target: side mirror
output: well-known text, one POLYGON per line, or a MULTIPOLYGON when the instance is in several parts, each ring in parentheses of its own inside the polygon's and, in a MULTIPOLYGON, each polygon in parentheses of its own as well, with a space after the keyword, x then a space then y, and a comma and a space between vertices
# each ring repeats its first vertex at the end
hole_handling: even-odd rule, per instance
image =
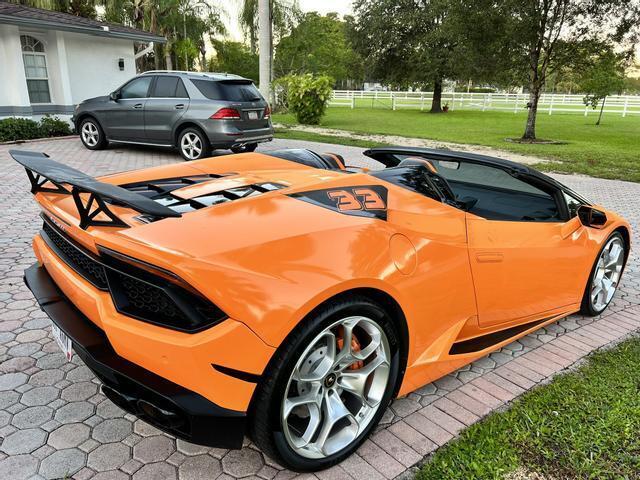
POLYGON ((119 91, 113 91, 109 96, 112 101, 116 101, 120 98, 120 94, 119 91))
POLYGON ((605 213, 600 210, 594 208, 586 205, 582 205, 578 208, 577 212, 580 222, 585 226, 594 228, 598 229, 602 229, 607 222, 607 218, 605 213))

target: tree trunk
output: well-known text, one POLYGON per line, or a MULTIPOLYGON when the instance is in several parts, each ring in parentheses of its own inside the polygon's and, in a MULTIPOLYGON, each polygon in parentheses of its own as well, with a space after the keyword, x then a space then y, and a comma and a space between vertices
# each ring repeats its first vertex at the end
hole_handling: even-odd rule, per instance
POLYGON ((161 69, 160 64, 160 50, 159 46, 156 42, 154 45, 154 68, 155 70, 159 70, 161 69))
POLYGON ((439 77, 434 80, 434 89, 431 108, 430 113, 442 113, 442 108, 441 104, 442 102, 442 79, 439 77))
POLYGON ((171 53, 170 43, 168 41, 165 45, 165 51, 164 49, 165 57, 166 69, 169 70, 173 70, 173 65, 171 53))
POLYGON ((532 81, 530 87, 530 94, 528 106, 528 115, 525 130, 522 139, 525 140, 536 140, 536 123, 538 104, 541 92, 540 88, 541 88, 537 81, 532 81))
POLYGON ((602 114, 603 116, 603 111, 605 104, 606 100, 606 96, 604 96, 602 100, 602 102, 600 111, 598 119, 596 123, 596 126, 599 126, 601 122, 602 114))
POLYGON ((271 67, 271 27, 270 4, 270 0, 259 0, 258 6, 259 34, 259 86, 261 94, 267 101, 271 100, 271 87, 270 83, 271 67))

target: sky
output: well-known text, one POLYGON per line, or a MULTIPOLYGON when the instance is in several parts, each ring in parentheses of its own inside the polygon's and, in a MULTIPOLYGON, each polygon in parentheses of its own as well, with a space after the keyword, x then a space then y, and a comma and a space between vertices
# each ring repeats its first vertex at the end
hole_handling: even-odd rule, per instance
MULTIPOLYGON (((303 12, 317 11, 322 14, 332 12, 336 12, 342 15, 352 13, 351 0, 298 0, 299 6, 303 12)), ((238 13, 242 0, 222 0, 219 4, 226 10, 228 15, 227 26, 230 37, 237 41, 243 40, 242 33, 237 21, 238 13)))

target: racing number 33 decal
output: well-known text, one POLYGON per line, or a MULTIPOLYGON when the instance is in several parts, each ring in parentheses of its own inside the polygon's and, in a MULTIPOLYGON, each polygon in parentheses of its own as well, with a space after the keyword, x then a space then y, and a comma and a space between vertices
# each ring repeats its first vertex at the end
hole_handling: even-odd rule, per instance
POLYGON ((362 186, 353 186, 331 189, 315 190, 290 195, 295 198, 345 214, 359 216, 372 217, 386 220, 387 216, 387 188, 377 185, 364 185, 362 186))
POLYGON ((348 190, 330 190, 326 192, 329 198, 337 202, 337 207, 340 211, 363 210, 386 210, 386 205, 378 193, 367 187, 361 187, 348 190))

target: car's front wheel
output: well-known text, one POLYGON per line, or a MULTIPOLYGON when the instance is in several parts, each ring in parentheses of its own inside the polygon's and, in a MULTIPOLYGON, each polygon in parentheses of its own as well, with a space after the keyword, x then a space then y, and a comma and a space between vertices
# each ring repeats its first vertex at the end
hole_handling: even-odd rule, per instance
POLYGON ((178 138, 178 148, 183 158, 188 161, 210 157, 210 146, 207 138, 199 129, 193 128, 187 128, 181 132, 178 138))
POLYGON ((614 232, 607 240, 600 252, 592 269, 588 284, 584 293, 581 309, 582 313, 591 316, 598 315, 604 311, 611 301, 617 289, 624 266, 626 257, 626 244, 624 239, 620 233, 614 232))
POLYGON ((252 438, 263 450, 287 467, 299 471, 314 471, 327 468, 339 462, 355 451, 379 421, 392 398, 398 380, 400 359, 398 338, 392 321, 383 309, 365 298, 355 297, 325 307, 302 323, 289 337, 276 354, 254 399, 252 417, 252 438))
POLYGON ((98 122, 92 118, 86 118, 80 123, 79 130, 81 140, 83 144, 87 149, 96 150, 104 149, 107 145, 107 141, 103 131, 98 122))

